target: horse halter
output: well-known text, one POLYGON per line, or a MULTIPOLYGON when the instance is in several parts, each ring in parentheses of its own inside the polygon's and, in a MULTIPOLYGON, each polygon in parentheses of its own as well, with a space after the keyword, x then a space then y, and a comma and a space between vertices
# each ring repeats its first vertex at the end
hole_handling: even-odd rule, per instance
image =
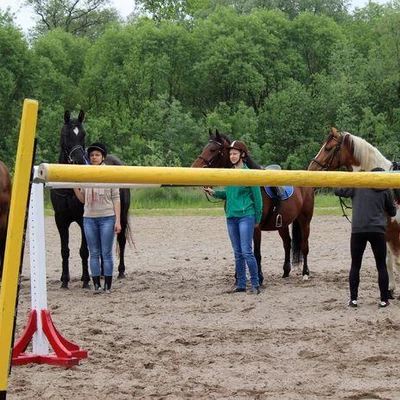
POLYGON ((81 150, 83 155, 83 158, 85 162, 85 164, 89 165, 89 161, 86 155, 84 148, 80 145, 76 145, 72 147, 72 149, 68 152, 65 148, 65 152, 69 163, 72 164, 73 164, 74 160, 73 157, 73 153, 77 151, 77 150, 81 150))
POLYGON ((218 153, 209 160, 208 160, 200 154, 198 157, 200 159, 206 164, 206 167, 211 168, 212 168, 213 164, 223 156, 223 143, 219 142, 215 140, 211 139, 210 141, 209 139, 209 143, 213 143, 218 145, 218 153))
MULTIPOLYGON (((330 156, 329 156, 324 164, 322 163, 314 157, 311 161, 314 162, 321 167, 321 170, 326 171, 330 169, 332 163, 336 158, 339 163, 341 146, 343 142, 343 134, 344 133, 340 132, 341 136, 340 140, 333 135, 331 133, 326 141, 327 144, 332 138, 337 144, 334 147, 334 149, 330 156)), ((323 149, 330 152, 331 148, 327 149, 326 144, 323 149)))

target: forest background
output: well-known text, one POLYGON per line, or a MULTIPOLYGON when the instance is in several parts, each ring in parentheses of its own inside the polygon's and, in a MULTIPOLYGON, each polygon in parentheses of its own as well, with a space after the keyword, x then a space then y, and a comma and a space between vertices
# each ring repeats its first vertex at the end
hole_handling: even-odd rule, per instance
POLYGON ((244 140, 248 144, 254 159, 264 166, 276 162, 286 169, 305 169, 322 144, 331 125, 362 137, 378 148, 389 159, 400 160, 400 2, 396 1, 381 5, 371 2, 364 8, 349 12, 349 1, 297 0, 139 0, 136 11, 126 22, 105 0, 26 0, 40 19, 27 35, 15 24, 14 17, 8 10, 0 12, 0 158, 13 170, 24 98, 38 99, 40 108, 36 162, 58 162, 60 133, 66 109, 76 115, 80 109, 85 109, 86 144, 100 140, 127 165, 190 166, 207 141, 209 129, 217 129, 232 138, 244 140))

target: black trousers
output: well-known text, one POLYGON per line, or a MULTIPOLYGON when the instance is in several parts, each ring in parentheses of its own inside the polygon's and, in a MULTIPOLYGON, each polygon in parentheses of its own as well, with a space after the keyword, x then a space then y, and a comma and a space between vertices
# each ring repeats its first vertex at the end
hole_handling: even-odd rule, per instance
POLYGON ((350 247, 352 261, 349 276, 350 296, 352 300, 357 300, 358 296, 358 289, 360 281, 360 272, 363 255, 368 241, 370 243, 374 256, 378 273, 378 281, 380 292, 381 301, 388 301, 389 294, 388 291, 389 279, 386 264, 386 260, 387 250, 385 237, 385 233, 367 232, 361 233, 352 233, 350 247))

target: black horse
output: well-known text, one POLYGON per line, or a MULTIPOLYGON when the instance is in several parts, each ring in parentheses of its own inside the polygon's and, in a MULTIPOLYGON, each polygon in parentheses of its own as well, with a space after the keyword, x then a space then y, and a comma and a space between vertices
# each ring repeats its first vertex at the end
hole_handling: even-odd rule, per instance
MULTIPOLYGON (((53 188, 50 193, 51 202, 55 213, 55 220, 61 241, 62 270, 61 281, 61 288, 68 288, 68 284, 70 280, 69 265, 69 257, 70 253, 69 244, 69 228, 72 222, 76 222, 79 226, 81 230, 81 236, 80 255, 82 262, 82 274, 81 279, 83 288, 89 287, 90 278, 88 266, 89 253, 83 228, 83 204, 75 197, 73 189, 65 189, 53 188)), ((87 164, 87 160, 85 150, 85 139, 86 133, 83 124, 85 113, 81 109, 77 119, 71 118, 70 111, 66 110, 64 114, 64 124, 61 131, 59 163, 64 164, 87 164)), ((131 239, 131 232, 129 223, 130 189, 120 189, 121 209, 121 231, 117 236, 119 252, 118 278, 124 278, 126 269, 124 261, 125 248, 127 239, 131 239)), ((105 162, 109 165, 122 165, 122 162, 112 155, 107 155, 105 162)))

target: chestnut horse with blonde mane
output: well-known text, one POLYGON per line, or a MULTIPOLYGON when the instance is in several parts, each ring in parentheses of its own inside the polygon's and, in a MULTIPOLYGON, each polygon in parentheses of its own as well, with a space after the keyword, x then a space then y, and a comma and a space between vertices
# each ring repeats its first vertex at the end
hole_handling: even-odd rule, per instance
MULTIPOLYGON (((294 187, 293 194, 285 200, 279 200, 279 206, 274 206, 274 199, 273 201, 262 187, 263 210, 261 222, 259 228, 255 229, 253 238, 254 244, 254 252, 258 265, 260 285, 264 279, 261 267, 261 231, 278 231, 283 243, 285 254, 285 258, 283 266, 283 278, 289 277, 291 269, 291 262, 296 266, 303 262, 302 276, 305 281, 309 276, 309 271, 307 259, 309 251, 309 245, 308 240, 310 232, 310 223, 313 215, 314 205, 314 193, 313 188, 307 187, 294 187), (278 212, 282 218, 281 226, 277 226, 277 218, 278 212), (290 236, 289 228, 292 224, 292 237, 290 236)), ((204 168, 231 168, 232 166, 229 157, 229 148, 231 141, 226 135, 220 134, 217 129, 215 134, 210 133, 210 137, 208 142, 202 152, 192 164, 191 167, 204 168)), ((246 162, 247 166, 251 169, 261 169, 261 167, 252 160, 251 157, 247 157, 246 162)))
MULTIPOLYGON (((319 151, 309 164, 308 170, 313 171, 333 171, 343 167, 350 171, 370 171, 376 167, 381 167, 387 171, 399 169, 397 163, 393 163, 384 157, 381 152, 365 140, 359 137, 346 132, 341 132, 332 126, 330 133, 319 151)), ((400 271, 400 216, 398 212, 394 220, 389 219, 388 226, 386 233, 386 239, 388 247, 387 260, 387 266, 389 277, 389 289, 390 297, 394 299, 394 292, 396 285, 394 276, 393 265, 400 271)))
POLYGON ((0 161, 0 279, 3 271, 3 265, 5 249, 8 221, 8 217, 11 198, 11 191, 12 187, 11 182, 11 177, 8 169, 3 162, 0 161))

